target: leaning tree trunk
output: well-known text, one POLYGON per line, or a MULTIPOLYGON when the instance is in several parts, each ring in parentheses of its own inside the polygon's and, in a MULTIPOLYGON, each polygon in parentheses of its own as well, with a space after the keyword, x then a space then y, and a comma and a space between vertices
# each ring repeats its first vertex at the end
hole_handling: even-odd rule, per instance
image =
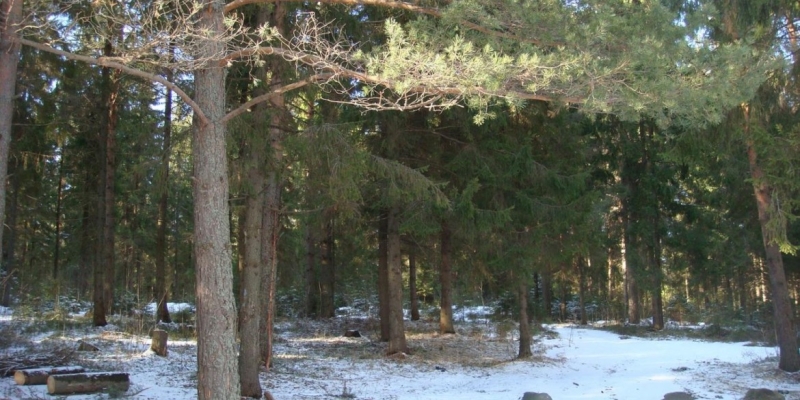
POLYGON ((745 125, 744 129, 747 141, 747 153, 759 219, 766 256, 766 264, 768 272, 773 305, 776 336, 779 348, 779 369, 789 372, 794 372, 800 370, 800 355, 798 351, 797 334, 794 321, 790 297, 781 254, 778 244, 772 238, 774 237, 769 228, 772 218, 773 191, 759 162, 754 140, 751 135, 749 124, 749 106, 744 106, 745 125))
POLYGON ((387 245, 388 267, 387 281, 388 291, 389 325, 389 343, 387 354, 408 353, 408 350, 404 331, 403 306, 402 302, 403 296, 403 285, 401 251, 401 244, 399 228, 400 226, 400 210, 398 206, 393 206, 389 209, 387 227, 387 245))
POLYGON ((519 316, 519 330, 520 336, 519 345, 518 358, 530 358, 532 355, 531 347, 532 343, 532 337, 530 327, 528 312, 528 289, 527 284, 522 280, 518 285, 519 316))
POLYGON ((388 243, 388 210, 381 210, 379 219, 378 234, 378 286, 379 308, 380 330, 380 340, 386 342, 390 340, 389 317, 389 299, 388 276, 389 272, 388 243))
POLYGON ((13 41, 16 34, 17 25, 22 19, 22 1, 4 0, 0 2, 0 248, 3 248, 3 228, 5 220, 7 172, 12 135, 15 91, 17 79, 17 72, 20 53, 20 46, 13 41))
MULTIPOLYGON (((238 374, 236 337, 237 319, 234 298, 228 208, 229 191, 225 124, 220 121, 225 112, 225 67, 217 63, 210 62, 195 73, 195 91, 197 104, 205 113, 207 121, 195 117, 192 143, 194 174, 193 188, 194 202, 194 247, 196 270, 198 386, 198 400, 240 399, 238 374)), ((224 44, 214 39, 214 33, 224 32, 224 2, 220 0, 205 0, 196 21, 199 29, 211 32, 208 38, 198 38, 199 58, 214 58, 225 52, 224 44)))
POLYGON ((441 224, 440 239, 441 261, 439 274, 441 290, 440 309, 440 333, 444 334, 451 333, 455 333, 453 321, 452 298, 452 233, 448 224, 445 220, 441 224))

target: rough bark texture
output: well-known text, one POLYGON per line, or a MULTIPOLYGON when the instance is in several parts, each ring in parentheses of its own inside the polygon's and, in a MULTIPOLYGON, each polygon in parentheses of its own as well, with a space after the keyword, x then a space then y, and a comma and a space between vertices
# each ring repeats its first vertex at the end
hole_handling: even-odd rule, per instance
MULTIPOLYGON (((263 341, 262 354, 267 370, 271 367, 273 347, 273 333, 277 276, 277 248, 280 231, 279 210, 281 203, 281 183, 277 172, 273 171, 268 174, 266 193, 266 201, 262 223, 263 240, 262 249, 263 264, 265 268, 265 301, 264 308, 266 319, 262 335, 263 341)), ((276 142, 272 141, 274 147, 276 142)), ((274 150, 278 152, 283 150, 274 150)))
POLYGON ((43 385, 47 383, 48 377, 52 375, 81 373, 84 372, 84 368, 80 366, 63 366, 61 367, 45 367, 22 370, 19 370, 14 373, 14 380, 17 385, 43 385))
POLYGON ((528 288, 526 283, 522 282, 518 284, 518 296, 520 316, 519 317, 519 330, 520 336, 518 358, 530 358, 532 355, 531 347, 532 343, 532 338, 530 328, 528 312, 528 294, 527 292, 528 288))
POLYGON ((409 252, 409 284, 410 306, 410 319, 413 321, 417 321, 420 319, 419 304, 416 285, 416 276, 417 272, 415 250, 412 246, 409 252))
POLYGON ((88 373, 57 375, 52 375, 48 377, 47 382, 48 393, 52 395, 59 394, 93 393, 103 390, 110 392, 120 393, 125 392, 129 389, 130 383, 128 374, 119 372, 105 372, 101 373, 88 373))
MULTIPOLYGON (((169 180, 169 163, 171 147, 172 115, 172 91, 167 88, 165 96, 165 105, 163 139, 162 155, 159 180, 161 192, 158 204, 158 213, 155 252, 155 298, 158 302, 157 315, 157 320, 167 323, 172 322, 167 305, 169 295, 167 279, 168 275, 166 259, 167 255, 167 231, 169 180)), ((172 82, 172 70, 167 69, 166 79, 172 82)))
MULTIPOLYGON (((240 306, 239 310, 240 346, 238 362, 240 375, 241 393, 243 397, 261 398, 262 390, 259 378, 259 368, 262 358, 261 332, 264 320, 262 305, 264 278, 262 259, 262 221, 264 214, 265 191, 263 186, 265 181, 265 154, 266 148, 262 132, 254 132, 246 141, 244 148, 244 175, 246 191, 243 223, 243 262, 240 279, 240 306)), ((263 107, 256 107, 253 114, 254 125, 265 126, 267 121, 263 107)), ((256 73, 262 79, 266 74, 262 66, 256 73)), ((253 95, 258 96, 258 92, 254 91, 253 95)))
POLYGON ((747 140, 747 154, 761 229, 766 258, 765 262, 769 276, 771 296, 773 304, 775 329, 779 351, 779 369, 789 372, 794 372, 800 370, 800 355, 798 351, 797 335, 786 277, 781 252, 776 242, 770 240, 771 234, 769 230, 770 218, 770 209, 773 199, 773 189, 766 180, 766 175, 759 163, 756 148, 749 131, 749 110, 745 106, 745 132, 747 140))
MULTIPOLYGON (((225 111, 225 69, 215 63, 210 63, 204 68, 196 71, 195 78, 196 101, 205 112, 208 124, 195 117, 192 142, 194 175, 193 184, 194 206, 194 248, 196 267, 197 326, 198 339, 198 398, 202 400, 240 399, 240 391, 236 340, 237 317, 233 293, 233 285, 228 204, 229 191, 225 135, 225 125, 219 122, 225 111)), ((214 32, 224 32, 223 12, 224 2, 220 0, 206 0, 197 21, 198 28, 214 32)), ((224 52, 224 44, 211 40, 199 39, 201 52, 200 57, 214 57, 224 52)))
MULTIPOLYGON (((105 110, 103 110, 104 116, 104 126, 102 130, 102 142, 103 163, 101 180, 102 192, 102 239, 100 247, 102 253, 101 262, 104 271, 103 292, 103 300, 105 304, 105 313, 113 313, 113 305, 115 278, 115 228, 116 224, 115 213, 116 134, 119 117, 118 107, 119 103, 119 84, 120 70, 104 68, 103 73, 103 85, 105 110)), ((113 50, 111 43, 107 42, 104 51, 105 56, 113 56, 113 50)))
POLYGON ((452 298, 452 233, 448 224, 445 220, 441 222, 440 239, 441 260, 439 277, 441 293, 440 306, 440 333, 444 334, 449 333, 455 333, 453 321, 452 298))
POLYGON ((390 340, 389 325, 389 300, 388 277, 389 272, 388 249, 388 211, 382 211, 379 218, 378 235, 379 246, 378 263, 378 284, 379 306, 380 332, 380 340, 386 342, 390 340))
MULTIPOLYGON (((22 0, 2 0, 0 4, 0 227, 5 226, 6 188, 7 172, 12 135, 13 123, 15 91, 18 65, 20 54, 20 47, 12 40, 16 35, 16 27, 22 17, 22 0)), ((2 249, 3 239, 3 229, 0 229, 0 249, 2 249)))
POLYGON ((403 296, 403 285, 401 251, 401 244, 399 228, 400 226, 400 210, 398 206, 394 206, 389 209, 387 227, 387 245, 388 267, 387 283, 388 289, 389 321, 389 345, 387 350, 387 354, 408 353, 408 349, 404 331, 403 306, 402 302, 403 296))

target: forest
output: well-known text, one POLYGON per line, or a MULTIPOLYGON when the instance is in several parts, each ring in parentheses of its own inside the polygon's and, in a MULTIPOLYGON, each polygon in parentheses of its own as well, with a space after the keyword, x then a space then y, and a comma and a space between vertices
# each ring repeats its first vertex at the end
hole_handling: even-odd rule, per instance
POLYGON ((795 223, 800 199, 799 4, 783 0, 323 0, 315 2, 272 0, 1 0, 0 15, 0 190, 3 306, 32 307, 48 303, 58 312, 61 298, 89 300, 93 327, 152 301, 157 303, 156 321, 171 322, 168 301, 196 303, 197 395, 201 400, 263 396, 258 369, 271 364, 274 324, 281 318, 331 319, 340 307, 375 306, 386 355, 411 353, 403 324, 422 318, 437 320, 440 333, 455 333, 453 306, 490 303, 519 324, 518 358, 531 357, 532 327, 541 322, 605 320, 662 330, 667 322, 709 320, 767 328, 780 352, 776 367, 791 373, 800 370, 795 316, 800 289, 799 226, 795 223))

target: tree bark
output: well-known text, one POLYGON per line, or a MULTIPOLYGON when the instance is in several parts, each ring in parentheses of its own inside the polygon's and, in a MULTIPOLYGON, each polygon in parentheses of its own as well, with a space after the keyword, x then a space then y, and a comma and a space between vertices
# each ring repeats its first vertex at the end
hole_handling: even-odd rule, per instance
MULTIPOLYGON (((113 308, 115 277, 115 229, 116 225, 115 212, 116 138, 116 133, 119 117, 118 107, 119 103, 119 84, 120 70, 104 68, 103 86, 108 92, 104 94, 106 107, 104 111, 105 125, 102 136, 103 144, 104 165, 102 169, 104 174, 102 178, 103 202, 102 208, 103 218, 101 250, 104 273, 103 292, 103 299, 106 313, 113 313, 113 308)), ((104 52, 108 56, 113 56, 113 46, 107 41, 104 52)))
POLYGON ((60 375, 50 375, 47 380, 48 393, 52 395, 59 394, 93 393, 103 390, 111 391, 120 393, 125 392, 129 389, 130 383, 128 374, 119 372, 101 372, 97 373, 84 373, 60 375))
POLYGON ((440 306, 440 333, 445 334, 451 334, 455 333, 453 320, 452 299, 452 233, 446 220, 441 222, 440 239, 441 260, 439 277, 441 293, 440 306))
POLYGON ((333 210, 328 210, 324 216, 324 238, 320 243, 321 257, 319 281, 320 295, 320 318, 331 318, 335 316, 335 305, 334 301, 335 289, 335 262, 334 233, 333 210))
POLYGON ((379 308, 380 330, 380 340, 386 342, 390 340, 389 317, 389 288, 388 283, 389 267, 388 244, 388 226, 389 214, 388 210, 382 210, 380 213, 378 231, 378 253, 378 286, 379 308))
POLYGON ((387 276, 389 316, 389 344, 387 352, 388 355, 399 353, 409 353, 408 349, 404 329, 403 303, 402 305, 403 293, 402 262, 401 258, 400 221, 400 210, 398 206, 393 206, 389 209, 387 221, 387 246, 388 272, 387 276))
POLYGON ((578 256, 576 261, 576 265, 578 270, 579 284, 579 292, 580 320, 580 325, 587 325, 588 323, 585 304, 586 290, 587 283, 586 280, 586 271, 587 267, 585 258, 582 256, 578 256))
POLYGON ((414 246, 410 246, 409 253, 409 284, 410 306, 410 319, 413 321, 417 321, 420 319, 419 306, 416 283, 417 272, 416 259, 416 252, 414 246))
POLYGON ((744 129, 747 145, 747 153, 750 171, 762 234, 762 238, 765 249, 767 267, 773 304, 775 330, 779 349, 779 369, 789 372, 795 372, 800 370, 800 355, 798 351, 797 335, 788 287, 781 253, 777 243, 771 239, 773 235, 769 229, 773 199, 773 191, 759 162, 754 140, 751 135, 749 123, 749 106, 745 105, 743 110, 745 119, 744 129))
POLYGON ((317 254, 313 223, 308 222, 306 228, 305 240, 306 252, 306 266, 304 274, 305 287, 304 306, 306 317, 313 317, 318 315, 319 298, 318 295, 318 283, 316 271, 317 254))
POLYGON ((517 296, 519 304, 519 329, 520 337, 519 344, 518 359, 531 358, 532 354, 531 348, 532 342, 528 312, 528 289, 527 284, 523 281, 518 284, 518 294, 517 296))
POLYGON ((0 300, 0 304, 6 307, 11 306, 12 277, 17 274, 16 267, 17 262, 16 249, 16 243, 19 229, 17 224, 18 214, 19 195, 21 182, 19 173, 15 173, 11 178, 11 184, 12 188, 11 197, 11 202, 5 220, 8 230, 8 234, 3 245, 4 251, 3 251, 5 279, 2 296, 0 300))
POLYGON ((17 385, 43 385, 47 383, 48 377, 52 375, 81 373, 84 372, 84 368, 80 366, 61 366, 59 367, 44 367, 21 370, 17 370, 14 374, 14 380, 17 385))
MULTIPOLYGON (((0 228, 5 227, 6 193, 6 186, 9 158, 13 129, 14 102, 16 93, 17 72, 20 55, 20 46, 13 40, 17 35, 17 25, 22 21, 22 1, 14 0, 2 0, 0 4, 0 228)), ((0 250, 3 248, 3 229, 0 229, 0 250)), ((4 269, 6 273, 10 272, 4 269)))
POLYGON ((631 240, 630 227, 630 219, 627 200, 623 200, 622 204, 623 226, 623 256, 624 270, 626 301, 628 312, 628 322, 631 324, 640 324, 640 312, 639 307, 640 303, 637 283, 636 278, 634 250, 631 240))
POLYGON ((166 357, 168 353, 168 334, 166 331, 159 329, 154 329, 151 334, 151 346, 150 348, 153 352, 162 357, 166 357))
POLYGON ((552 289, 552 273, 549 271, 545 271, 541 273, 542 296, 544 311, 544 315, 548 318, 552 318, 552 304, 553 300, 552 289))
MULTIPOLYGON (((226 128, 224 123, 219 122, 225 112, 225 68, 217 63, 209 62, 205 67, 196 71, 195 78, 196 101, 209 120, 206 124, 195 114, 192 145, 194 174, 193 186, 194 204, 194 236, 193 240, 196 268, 198 355, 198 400, 237 400, 241 397, 238 375, 236 336, 237 320, 233 289, 228 201, 229 195, 228 170, 226 148, 226 128)), ((223 0, 205 0, 197 20, 198 28, 214 33, 225 32, 223 0)), ((224 44, 215 40, 211 33, 207 38, 198 38, 199 58, 214 57, 224 53, 224 44)))
MULTIPOLYGON (((163 140, 160 170, 160 186, 161 192, 158 204, 158 213, 155 252, 155 298, 157 302, 157 320, 167 323, 172 322, 167 305, 169 294, 167 264, 166 260, 167 254, 167 228, 169 181, 169 164, 171 148, 172 116, 172 91, 166 87, 164 119, 163 140)), ((165 78, 169 81, 173 81, 173 73, 171 69, 167 69, 165 78)), ((174 49, 170 49, 171 54, 174 49)))

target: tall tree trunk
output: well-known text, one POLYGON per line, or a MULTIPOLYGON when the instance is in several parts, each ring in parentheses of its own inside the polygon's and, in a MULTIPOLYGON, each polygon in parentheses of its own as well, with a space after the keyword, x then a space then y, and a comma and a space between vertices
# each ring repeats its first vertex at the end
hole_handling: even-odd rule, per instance
POLYGON ((552 318, 552 304, 553 300, 552 287, 552 272, 548 271, 541 272, 542 298, 544 310, 544 315, 548 318, 552 318))
POLYGON ((779 348, 779 369, 789 372, 794 372, 800 370, 800 357, 798 353, 797 332, 795 326, 792 307, 783 264, 782 255, 777 243, 772 239, 773 235, 770 230, 771 215, 773 204, 773 191, 759 162, 754 140, 750 131, 749 118, 749 106, 745 105, 743 110, 745 119, 744 131, 747 142, 747 153, 762 236, 766 257, 766 264, 768 272, 773 303, 775 331, 779 348))
MULTIPOLYGON (((225 68, 217 62, 210 62, 195 72, 195 84, 196 102, 205 113, 207 122, 195 117, 192 143, 194 175, 193 189, 194 201, 194 230, 193 245, 196 267, 198 358, 198 400, 240 399, 240 391, 236 339, 237 318, 233 290, 228 202, 229 192, 226 146, 226 125, 220 121, 225 112, 225 68)), ((215 39, 215 34, 225 31, 223 8, 225 4, 222 0, 205 0, 197 19, 198 29, 210 31, 208 38, 198 38, 199 58, 213 58, 225 52, 224 44, 215 39)))
POLYGON ((651 263, 653 270, 651 273, 652 284, 651 293, 651 302, 653 325, 653 329, 660 330, 664 328, 664 318, 662 294, 662 273, 661 253, 660 238, 656 237, 651 250, 651 263))
POLYGON ((532 341, 528 312, 528 286, 522 279, 518 284, 518 295, 517 293, 519 312, 519 330, 520 336, 519 345, 518 358, 522 359, 531 357, 532 353, 531 349, 532 341))
POLYGON ((635 271, 634 248, 631 241, 630 226, 627 201, 622 201, 623 207, 622 213, 623 217, 623 237, 622 252, 624 267, 625 288, 628 313, 628 322, 631 324, 640 324, 640 312, 639 308, 640 302, 638 285, 636 279, 637 272, 635 271))
POLYGON ((64 152, 62 146, 58 166, 58 177, 56 205, 56 216, 54 242, 54 249, 53 262, 52 277, 55 281, 57 286, 61 283, 58 277, 60 258, 61 238, 62 220, 63 188, 65 183, 65 179, 63 171, 64 157, 64 152))
POLYGON ((335 264, 334 231, 333 210, 328 210, 324 216, 324 237, 320 244, 320 249, 321 257, 319 281, 320 293, 320 318, 331 318, 335 316, 334 290, 335 288, 335 264))
MULTIPOLYGON (((245 186, 249 188, 246 194, 244 207, 242 252, 243 256, 241 280, 239 318, 240 336, 239 367, 241 390, 242 397, 261 398, 262 390, 259 378, 259 368, 262 358, 261 334, 263 315, 262 304, 264 278, 262 254, 262 220, 264 215, 265 193, 263 186, 266 178, 264 171, 264 143, 257 138, 253 138, 245 147, 245 186), (262 146, 255 145, 260 142, 262 146)), ((263 110, 258 110, 254 116, 257 122, 263 115, 263 110)))
POLYGON ((582 256, 578 256, 576 261, 576 265, 578 270, 579 284, 579 292, 580 320, 580 325, 587 325, 588 323, 585 304, 586 290, 587 283, 586 280, 586 274, 587 270, 586 259, 582 256))
POLYGON ((452 299, 452 233, 447 221, 441 221, 440 240, 441 259, 439 279, 441 288, 440 311, 440 333, 444 334, 451 333, 455 333, 453 320, 452 299))
POLYGON ((410 306, 410 319, 417 322, 420 318, 418 296, 417 293, 417 286, 416 282, 417 276, 416 255, 415 246, 409 246, 409 284, 410 306))
MULTIPOLYGON (((13 131, 14 101, 16 92, 17 72, 20 55, 20 46, 14 42, 18 25, 22 19, 22 1, 16 0, 1 0, 0 5, 0 228, 5 225, 6 195, 6 186, 9 157, 13 131)), ((3 229, 0 230, 0 248, 3 248, 3 229)), ((4 269, 7 274, 8 269, 4 269)))
POLYGON ((4 264, 5 280, 2 282, 3 288, 2 298, 0 300, 0 304, 6 307, 11 306, 12 278, 17 275, 16 268, 17 261, 16 258, 16 244, 18 233, 17 219, 18 215, 19 194, 21 182, 20 173, 15 173, 11 178, 12 193, 11 194, 11 200, 5 221, 9 232, 3 245, 4 264))
MULTIPOLYGON (((281 182, 278 172, 272 171, 268 173, 266 192, 266 200, 262 222, 262 261, 264 266, 265 280, 264 292, 266 296, 262 302, 264 307, 262 315, 266 316, 265 326, 262 330, 263 343, 262 354, 267 370, 271 369, 273 348, 273 331, 275 312, 275 301, 277 277, 277 249, 280 232, 280 215, 279 211, 281 204, 281 182)), ((273 147, 276 155, 283 150, 278 147, 273 147)), ((271 145, 275 146, 280 144, 274 141, 271 145)), ((274 134, 280 134, 280 132, 272 132, 270 137, 274 134)))
POLYGON ((304 274, 305 288, 304 303, 305 317, 313 317, 318 315, 319 298, 318 293, 318 283, 316 271, 317 257, 317 244, 315 239, 313 223, 309 222, 306 228, 305 240, 306 252, 306 266, 304 274))
MULTIPOLYGON (((159 183, 161 191, 158 204, 158 213, 155 252, 155 297, 157 304, 157 320, 167 323, 172 322, 167 305, 169 292, 167 264, 166 260, 167 254, 167 230, 168 208, 169 178, 169 164, 171 149, 172 117, 172 92, 167 87, 165 95, 164 126, 159 183)), ((166 79, 171 82, 174 78, 172 69, 166 69, 166 79)), ((174 51, 171 47, 170 54, 174 51)))
POLYGON ((408 353, 408 349, 404 330, 403 299, 403 284, 402 271, 400 227, 400 210, 398 206, 392 206, 389 210, 388 214, 387 231, 387 245, 388 267, 387 283, 388 289, 389 327, 389 343, 387 354, 408 353))
POLYGON ((378 253, 378 286, 379 308, 380 330, 380 340, 386 342, 390 340, 389 317, 389 288, 388 284, 389 266, 388 243, 388 230, 389 212, 383 209, 380 213, 378 231, 378 253))

